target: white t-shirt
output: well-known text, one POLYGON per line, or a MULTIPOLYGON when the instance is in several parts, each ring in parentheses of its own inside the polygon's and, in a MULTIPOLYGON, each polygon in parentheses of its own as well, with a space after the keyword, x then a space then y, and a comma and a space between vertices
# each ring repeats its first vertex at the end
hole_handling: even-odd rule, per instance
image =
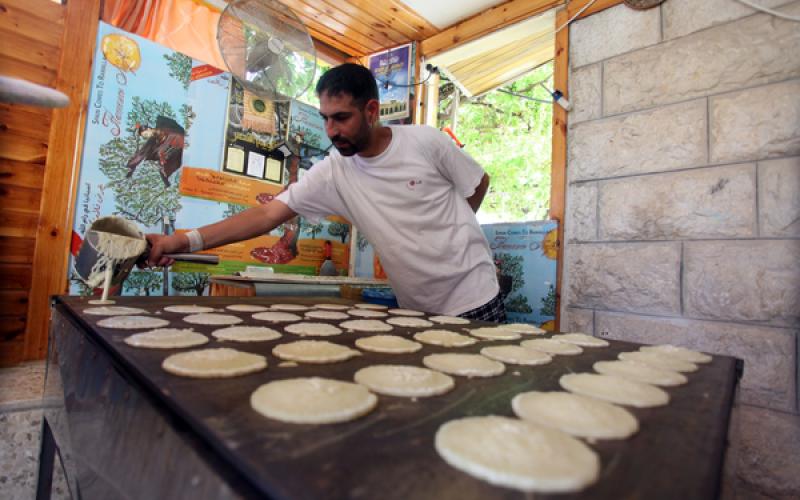
POLYGON ((483 169, 439 130, 426 126, 392 126, 392 140, 386 150, 376 157, 365 158, 358 155, 344 157, 334 150, 328 157, 314 165, 302 178, 276 197, 294 211, 314 221, 332 215, 339 215, 351 221, 375 248, 401 307, 455 316, 483 305, 495 297, 499 289, 490 247, 466 198, 474 193, 484 174, 483 169))

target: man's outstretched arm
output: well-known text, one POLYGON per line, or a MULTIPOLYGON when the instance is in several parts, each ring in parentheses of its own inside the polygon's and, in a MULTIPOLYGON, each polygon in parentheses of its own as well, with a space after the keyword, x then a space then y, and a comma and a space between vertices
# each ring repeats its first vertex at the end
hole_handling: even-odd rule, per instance
MULTIPOLYGON (((198 229, 206 249, 253 238, 267 233, 298 214, 281 201, 273 200, 267 204, 251 208, 221 221, 202 227, 198 229)), ((149 234, 145 236, 152 246, 148 259, 148 266, 167 266, 172 264, 172 260, 162 255, 168 253, 190 252, 189 238, 184 234, 176 234, 167 236, 158 234, 149 234)))

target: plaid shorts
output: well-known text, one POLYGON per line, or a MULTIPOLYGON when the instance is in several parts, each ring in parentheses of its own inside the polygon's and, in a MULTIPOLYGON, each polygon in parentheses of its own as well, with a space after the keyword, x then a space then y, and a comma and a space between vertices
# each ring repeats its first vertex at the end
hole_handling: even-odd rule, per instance
POLYGON ((479 307, 461 314, 458 317, 474 320, 501 323, 506 323, 506 311, 503 298, 501 293, 498 293, 498 295, 490 301, 479 307))

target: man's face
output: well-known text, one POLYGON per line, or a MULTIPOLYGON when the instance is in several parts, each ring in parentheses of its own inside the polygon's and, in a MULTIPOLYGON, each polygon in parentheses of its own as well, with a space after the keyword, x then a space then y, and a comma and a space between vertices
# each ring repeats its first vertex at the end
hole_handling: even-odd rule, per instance
POLYGON ((333 95, 324 92, 320 97, 320 114, 325 122, 326 132, 333 144, 342 156, 352 156, 368 148, 371 140, 371 128, 370 109, 375 106, 371 106, 372 100, 362 108, 355 104, 351 95, 344 93, 333 95))

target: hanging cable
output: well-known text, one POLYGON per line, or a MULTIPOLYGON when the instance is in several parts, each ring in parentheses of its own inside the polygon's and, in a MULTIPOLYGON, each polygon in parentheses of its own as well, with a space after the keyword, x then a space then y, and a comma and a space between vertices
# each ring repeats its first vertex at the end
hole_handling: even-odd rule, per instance
POLYGON ((759 4, 757 4, 749 0, 737 0, 739 2, 759 11, 770 14, 776 17, 796 22, 800 22, 800 17, 788 15, 778 11, 771 9, 759 4))
POLYGON ((582 8, 574 15, 562 25, 556 29, 554 33, 558 33, 565 27, 569 25, 574 20, 578 17, 586 10, 594 4, 598 0, 593 0, 587 4, 582 8))
POLYGON ((501 88, 496 91, 503 93, 531 101, 544 103, 549 104, 553 104, 552 100, 541 99, 528 96, 514 92, 506 90, 501 88))

